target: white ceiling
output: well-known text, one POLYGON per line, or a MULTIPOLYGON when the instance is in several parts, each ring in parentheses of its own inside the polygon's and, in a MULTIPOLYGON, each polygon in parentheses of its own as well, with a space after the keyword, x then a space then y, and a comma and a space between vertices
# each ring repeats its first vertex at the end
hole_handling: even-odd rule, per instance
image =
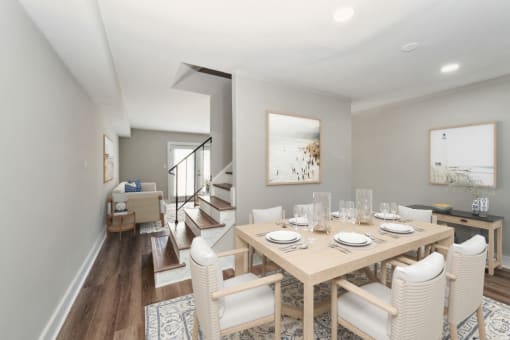
MULTIPOLYGON (((206 101, 171 89, 182 62, 233 73, 241 72, 272 80, 351 97, 354 111, 437 92, 510 73, 510 0, 395 0, 389 1, 355 0, 279 0, 240 1, 234 0, 199 1, 155 0, 56 0, 43 2, 39 0, 20 0, 69 68, 98 103, 121 106, 133 127, 156 124, 167 129, 177 130, 160 122, 179 122, 185 102, 196 103, 206 101), (348 23, 337 23, 332 18, 334 9, 351 5, 355 10, 355 17, 348 23), (441 64, 453 61, 461 64, 458 72, 446 75, 439 72, 441 64), (400 46, 411 41, 419 42, 418 50, 410 53, 400 52, 400 46)), ((193 115, 199 109, 190 107, 188 114, 193 115)))

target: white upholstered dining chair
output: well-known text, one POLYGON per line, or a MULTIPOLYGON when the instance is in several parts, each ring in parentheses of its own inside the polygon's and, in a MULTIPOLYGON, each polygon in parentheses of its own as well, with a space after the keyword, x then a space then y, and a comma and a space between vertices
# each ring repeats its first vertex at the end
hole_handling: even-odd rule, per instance
POLYGON ((442 335, 444 296, 446 283, 443 256, 438 253, 433 253, 424 259, 410 266, 397 266, 393 274, 392 287, 391 289, 380 283, 376 282, 359 287, 344 279, 336 280, 332 286, 331 305, 332 339, 337 339, 337 329, 338 323, 365 339, 411 339, 415 340, 426 339, 440 339, 442 335), (348 292, 337 298, 338 287, 344 288, 348 292))
POLYGON ((195 237, 192 242, 190 254, 190 260, 193 294, 195 305, 193 336, 194 340, 198 339, 199 328, 201 330, 203 338, 209 340, 218 340, 222 336, 267 323, 274 322, 275 339, 280 339, 281 297, 281 281, 283 277, 280 273, 260 278, 251 273, 239 275, 230 279, 224 280, 218 261, 219 257, 247 252, 247 248, 216 254, 202 237, 195 237), (271 282, 275 284, 274 291, 270 287, 271 282))
MULTIPOLYGON (((398 213, 402 220, 407 220, 437 224, 437 216, 433 216, 433 211, 429 209, 417 209, 411 208, 404 206, 398 205, 398 213)), ((415 251, 408 253, 408 255, 418 260, 427 255, 427 253, 430 248, 423 246, 415 251)))
MULTIPOLYGON (((285 218, 285 210, 280 206, 264 209, 253 209, 249 214, 249 224, 261 223, 274 222, 281 220, 285 218)), ((249 249, 248 268, 251 272, 253 265, 253 257, 254 253, 253 248, 250 247, 249 249)), ((266 272, 267 259, 264 255, 260 255, 262 262, 262 276, 265 276, 266 272)))
MULTIPOLYGON (((487 245, 484 237, 480 235, 476 235, 461 244, 454 244, 448 248, 440 246, 435 246, 436 250, 442 252, 447 258, 446 270, 447 274, 446 305, 446 310, 450 331, 450 336, 452 340, 458 339, 457 326, 477 311, 477 317, 480 339, 485 340, 486 336, 482 305, 483 301, 484 278, 487 254, 487 245)), ((396 260, 410 264, 414 263, 406 258, 402 257, 396 260)))

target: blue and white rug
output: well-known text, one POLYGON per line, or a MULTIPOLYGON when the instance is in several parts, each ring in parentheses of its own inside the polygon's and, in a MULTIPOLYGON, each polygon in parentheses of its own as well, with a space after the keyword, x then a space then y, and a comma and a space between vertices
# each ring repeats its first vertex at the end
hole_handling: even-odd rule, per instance
MULTIPOLYGON (((192 294, 145 306, 145 331, 147 340, 174 340, 191 339, 193 324, 194 301, 192 294)), ((510 306, 485 297, 483 307, 488 339, 510 340, 510 306)), ((302 305, 302 285, 287 274, 282 282, 282 298, 284 303, 302 305)), ((223 339, 234 340, 251 340, 274 339, 273 324, 268 324, 228 336, 223 337, 223 339)), ((285 315, 282 319, 282 339, 291 340, 302 339, 302 326, 300 321, 285 315)), ((458 327, 459 340, 478 340, 478 326, 475 313, 458 327)), ((315 339, 330 339, 330 316, 329 312, 316 317, 314 323, 315 339)), ((316 287, 315 296, 317 301, 329 297, 329 285, 321 285, 316 287)), ((338 339, 351 340, 361 339, 339 325, 338 339)), ((355 281, 359 284, 363 284, 365 280, 359 275, 353 274, 349 279, 355 281)), ((443 340, 450 339, 447 322, 445 320, 443 340)))

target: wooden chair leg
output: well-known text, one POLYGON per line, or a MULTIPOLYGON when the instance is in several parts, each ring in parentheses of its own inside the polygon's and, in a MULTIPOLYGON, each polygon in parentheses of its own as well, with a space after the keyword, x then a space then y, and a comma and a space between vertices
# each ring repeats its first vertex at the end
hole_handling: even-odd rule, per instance
POLYGON ((193 331, 192 336, 192 340, 198 340, 199 325, 198 318, 196 313, 195 311, 194 316, 193 331))
POLYGON ((253 262, 253 258, 254 252, 252 247, 249 247, 248 250, 248 272, 252 272, 253 262))
POLYGON ((457 327, 457 325, 452 323, 449 323, 450 335, 451 340, 458 340, 457 327))
POLYGON ((275 319, 274 323, 275 329, 275 340, 280 340, 281 338, 281 285, 281 281, 277 281, 275 284, 275 319))
POLYGON ((334 283, 336 282, 331 282, 332 285, 331 290, 331 339, 333 340, 337 340, 338 318, 337 302, 338 296, 338 286, 334 283))
POLYGON ((477 310, 477 317, 479 332, 479 338, 482 340, 487 340, 485 327, 485 322, 483 314, 483 309, 481 304, 477 310))
POLYGON ((381 283, 386 286, 387 284, 387 263, 386 261, 382 261, 381 263, 380 278, 381 283))
POLYGON ((266 256, 262 255, 262 276, 265 277, 266 275, 266 270, 267 260, 266 256))

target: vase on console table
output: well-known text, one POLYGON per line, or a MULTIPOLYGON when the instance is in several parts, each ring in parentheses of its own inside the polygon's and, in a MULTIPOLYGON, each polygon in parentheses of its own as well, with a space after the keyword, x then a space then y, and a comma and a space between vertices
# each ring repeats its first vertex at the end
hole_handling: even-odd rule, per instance
POLYGON ((479 207, 479 216, 482 217, 487 217, 488 215, 489 205, 489 201, 488 197, 480 197, 479 199, 478 197, 479 207))
POLYGON ((478 198, 475 198, 472 203, 471 210, 473 215, 478 216, 480 213, 480 202, 478 198))

